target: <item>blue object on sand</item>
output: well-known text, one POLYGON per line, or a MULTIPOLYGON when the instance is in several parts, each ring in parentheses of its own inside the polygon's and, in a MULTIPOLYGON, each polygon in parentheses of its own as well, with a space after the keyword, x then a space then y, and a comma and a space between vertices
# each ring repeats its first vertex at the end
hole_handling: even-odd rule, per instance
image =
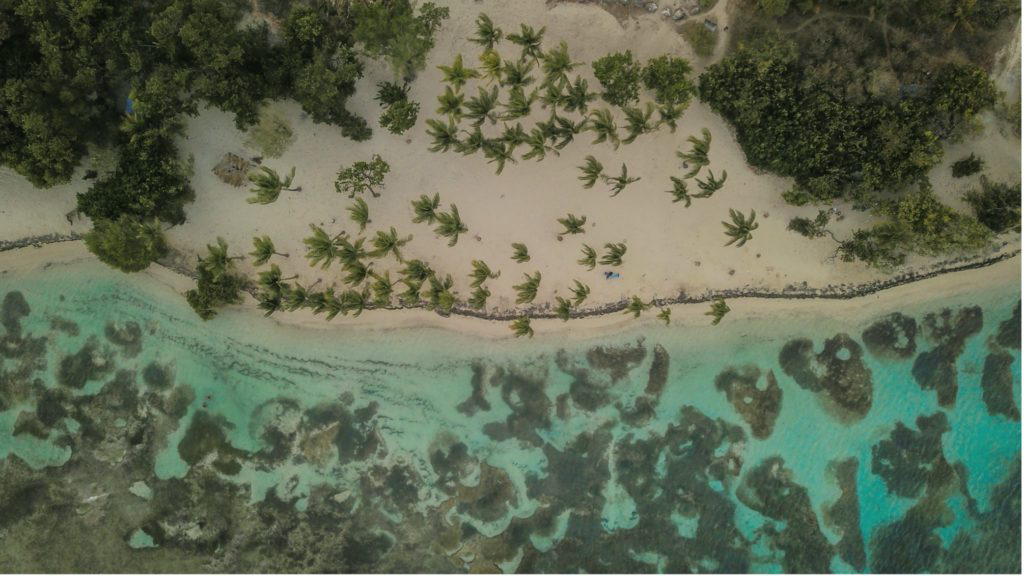
POLYGON ((605 274, 606 279, 617 279, 621 277, 618 273, 607 271, 605 274))

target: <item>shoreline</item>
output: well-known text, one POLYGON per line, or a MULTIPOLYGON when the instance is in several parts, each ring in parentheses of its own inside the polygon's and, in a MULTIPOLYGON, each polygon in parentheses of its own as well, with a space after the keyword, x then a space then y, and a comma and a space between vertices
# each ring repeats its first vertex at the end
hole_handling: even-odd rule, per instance
MULTIPOLYGON (((960 292, 975 287, 991 287, 1000 282, 1016 283, 1020 276, 1020 247, 1007 241, 983 259, 962 258, 941 262, 934 269, 909 271, 877 282, 821 288, 797 288, 775 291, 752 288, 739 288, 700 294, 653 299, 652 306, 673 308, 672 324, 708 324, 704 305, 720 297, 732 301, 733 310, 725 319, 759 318, 767 314, 813 312, 830 314, 815 305, 834 304, 848 309, 868 298, 916 301, 920 284, 934 284, 928 294, 960 292), (990 268, 997 274, 993 277, 963 277, 968 273, 990 268)), ((627 302, 619 301, 577 312, 571 319, 577 323, 568 324, 556 317, 548 304, 518 311, 482 312, 458 307, 446 316, 420 307, 368 307, 366 312, 387 311, 403 313, 384 317, 371 316, 341 317, 328 321, 307 311, 281 312, 269 318, 277 324, 290 328, 384 330, 435 327, 463 334, 513 337, 508 331, 507 322, 525 314, 538 323, 534 328, 538 334, 585 331, 651 324, 662 325, 652 310, 638 319, 621 314, 627 302)), ((83 242, 75 240, 43 240, 34 237, 35 242, 16 249, 0 249, 0 278, 7 275, 90 261, 116 275, 122 275, 99 262, 86 249, 83 242), (40 260, 38 251, 46 253, 40 260)), ((191 286, 194 273, 170 259, 140 274, 180 294, 191 286)), ((254 299, 246 299, 242 304, 225 308, 221 314, 249 316, 259 312, 254 299)))

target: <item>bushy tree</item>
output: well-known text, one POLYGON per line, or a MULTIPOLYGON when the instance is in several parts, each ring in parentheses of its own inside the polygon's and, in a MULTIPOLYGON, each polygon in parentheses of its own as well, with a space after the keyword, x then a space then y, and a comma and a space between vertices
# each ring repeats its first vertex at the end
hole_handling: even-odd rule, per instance
POLYGON ((984 161, 972 153, 971 154, 956 161, 951 166, 951 173, 954 178, 961 178, 973 175, 981 171, 984 165, 984 161))
POLYGON ((696 87, 691 78, 692 68, 687 60, 680 58, 666 55, 662 55, 649 61, 643 70, 642 75, 645 87, 655 93, 655 99, 659 104, 668 105, 687 105, 696 93, 696 87))
POLYGON ((122 215, 116 220, 95 220, 93 229, 85 235, 85 243, 88 249, 99 258, 101 262, 124 272, 134 272, 144 270, 153 262, 166 255, 167 247, 163 232, 158 221, 143 222, 132 216, 122 215))
POLYGON ((390 170, 390 165, 378 155, 374 154, 369 162, 359 161, 348 167, 344 167, 339 171, 335 186, 337 192, 347 192, 350 198, 357 194, 361 194, 368 191, 376 198, 380 195, 374 188, 382 185, 385 177, 390 170))
POLYGON ((641 65, 633 59, 632 51, 628 51, 609 54, 593 62, 592 66, 595 77, 600 81, 604 90, 601 96, 607 102, 614 105, 622 106, 638 100, 641 71, 641 65))
POLYGON ((417 13, 409 0, 389 0, 376 2, 357 2, 350 5, 355 24, 352 37, 362 45, 367 54, 375 58, 386 58, 396 76, 409 81, 415 77, 416 72, 424 68, 427 53, 433 46, 433 37, 443 21, 449 17, 448 7, 439 7, 430 1, 421 4, 417 13))
POLYGON ((1021 228, 1021 187, 1019 183, 1012 184, 992 182, 982 176, 981 189, 969 191, 964 198, 973 210, 978 220, 986 227, 995 233, 1002 233, 1011 229, 1020 232, 1021 228))

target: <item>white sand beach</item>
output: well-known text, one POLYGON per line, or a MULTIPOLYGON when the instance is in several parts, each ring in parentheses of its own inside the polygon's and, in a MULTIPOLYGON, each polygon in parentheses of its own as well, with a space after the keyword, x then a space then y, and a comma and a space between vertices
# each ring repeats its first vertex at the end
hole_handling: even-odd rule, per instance
MULTIPOLYGON (((645 300, 741 288, 778 291, 788 287, 823 287, 870 282, 934 266, 938 260, 917 256, 896 272, 886 273, 833 258, 836 245, 830 238, 807 240, 785 229, 793 216, 813 216, 819 208, 787 206, 781 196, 792 180, 757 172, 748 165, 727 124, 695 98, 673 134, 665 127, 616 150, 607 143, 591 145, 592 133, 583 133, 557 156, 509 164, 500 176, 482 155, 432 154, 424 120, 435 117, 436 97, 444 90, 439 66, 462 54, 467 65, 476 65, 480 48, 469 41, 477 14, 484 11, 508 33, 522 23, 545 28, 544 46, 549 49, 564 40, 592 90, 600 88, 590 69, 590 62, 610 52, 629 49, 641 61, 666 53, 690 58, 698 74, 708 62, 696 58, 670 18, 639 11, 623 22, 594 4, 442 0, 451 10, 424 70, 412 85, 411 97, 422 104, 417 126, 398 137, 376 126, 380 110, 373 98, 377 82, 394 79, 384 63, 370 63, 349 108, 374 125, 374 138, 360 144, 342 137, 337 127, 314 124, 293 101, 275 104, 290 122, 297 139, 280 159, 264 159, 264 164, 283 173, 294 166, 300 192, 284 192, 273 205, 247 204, 248 190, 223 184, 211 169, 228 152, 255 157, 229 115, 208 108, 189 122, 181 150, 194 158, 196 201, 187 207, 188 222, 167 232, 172 247, 192 257, 221 235, 235 254, 249 253, 254 235, 269 235, 288 258, 274 258, 286 275, 298 275, 301 283, 341 284, 341 267, 311 268, 303 255, 310 222, 324 227, 328 233, 372 237, 375 231, 395 227, 401 235, 413 235, 402 256, 424 260, 441 274, 452 274, 460 300, 469 297, 470 260, 483 260, 502 275, 487 284, 492 293, 487 310, 504 312, 516 308, 514 285, 537 270, 543 277, 535 304, 550 303, 577 279, 593 289, 584 309, 638 295, 645 300), (690 208, 671 202, 669 177, 684 174, 675 151, 686 148, 685 139, 707 127, 713 135, 710 170, 729 173, 725 187, 709 199, 696 199, 690 208), (333 189, 337 169, 379 153, 392 167, 379 198, 366 197, 372 222, 361 235, 344 210, 351 201, 333 189), (411 199, 439 192, 443 210, 455 203, 469 229, 452 248, 426 224, 412 224, 411 199), (589 190, 582 188, 577 168, 588 154, 596 157, 609 173, 617 174, 622 163, 640 180, 612 199, 602 183, 589 190), (731 208, 757 214, 758 230, 744 247, 727 246, 722 224, 731 208), (577 263, 583 242, 597 249, 623 241, 628 248, 622 267, 599 266, 591 272, 577 263), (569 213, 587 216, 586 233, 557 239, 562 227, 555 220, 569 213), (513 242, 527 244, 532 260, 520 265, 511 259, 513 242), (606 280, 604 271, 619 272, 619 279, 606 280)), ((80 170, 71 184, 40 191, 9 171, 0 171, 0 240, 88 230, 88 222, 69 225, 64 215, 75 207, 75 194, 89 187, 80 170)), ((940 197, 962 209, 959 199, 979 178, 952 180, 948 165, 972 151, 984 157, 990 179, 1020 181, 1020 140, 993 113, 984 114, 979 131, 948 147, 943 162, 929 175, 940 197)), ((332 323, 351 326, 433 323, 447 326, 494 325, 507 335, 505 323, 439 317, 429 312, 368 311, 357 319, 337 317, 332 323)), ((562 331, 634 321, 620 313, 611 320, 537 322, 534 329, 562 331)), ((845 219, 830 226, 839 239, 872 220, 872 215, 837 204, 845 219)), ((1019 275, 1019 258, 963 276, 1019 275)), ((707 324, 706 304, 676 308, 707 324)), ((0 269, 12 268, 26 250, 0 254, 0 269)), ((396 273, 402 265, 391 258, 375 260, 374 269, 396 273)), ((536 103, 532 117, 521 120, 526 130, 548 114, 536 103)), ((714 9, 721 30, 728 26, 725 1, 714 9)), ((498 49, 508 59, 519 51, 506 41, 498 49)), ((1009 234, 999 242, 1019 246, 1019 234, 1009 234)), ((771 308, 796 306, 779 300, 764 305, 771 308)), ((281 319, 304 321, 300 314, 282 314, 281 319)), ((1019 41, 1014 47, 1019 81, 1019 41)), ((252 274, 254 268, 242 261, 241 271, 252 274)), ((475 95, 475 80, 463 90, 475 95)), ((500 133, 501 122, 484 132, 500 133)), ((731 303, 735 316, 745 308, 731 303)), ((927 283, 953 283, 952 277, 927 283)), ((726 42, 720 37, 716 59, 726 42)), ((656 322, 650 313, 643 322, 656 322)))

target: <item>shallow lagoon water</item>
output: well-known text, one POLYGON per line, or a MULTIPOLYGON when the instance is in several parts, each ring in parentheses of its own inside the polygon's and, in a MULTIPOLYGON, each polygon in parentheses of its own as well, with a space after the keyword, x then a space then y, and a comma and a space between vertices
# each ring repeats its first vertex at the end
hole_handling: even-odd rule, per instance
POLYGON ((866 304, 862 320, 783 324, 770 318, 709 327, 643 327, 591 340, 482 340, 437 329, 378 331, 315 330, 286 327, 248 312, 232 312, 203 324, 179 296, 154 283, 114 274, 89 263, 0 278, 6 329, 0 399, 0 504, 21 503, 0 517, 0 566, 20 571, 133 571, 187 569, 218 571, 382 571, 711 572, 1019 571, 1020 397, 1019 288, 1004 288, 933 301, 900 311, 917 326, 914 353, 895 359, 867 346, 863 332, 893 312, 866 304), (812 348, 786 359, 779 355, 798 339, 810 339, 812 348), (45 553, 57 540, 70 555, 60 561, 45 553), (141 481, 153 492, 145 498, 130 490, 141 481), (16 291, 32 311, 21 316, 16 291))

